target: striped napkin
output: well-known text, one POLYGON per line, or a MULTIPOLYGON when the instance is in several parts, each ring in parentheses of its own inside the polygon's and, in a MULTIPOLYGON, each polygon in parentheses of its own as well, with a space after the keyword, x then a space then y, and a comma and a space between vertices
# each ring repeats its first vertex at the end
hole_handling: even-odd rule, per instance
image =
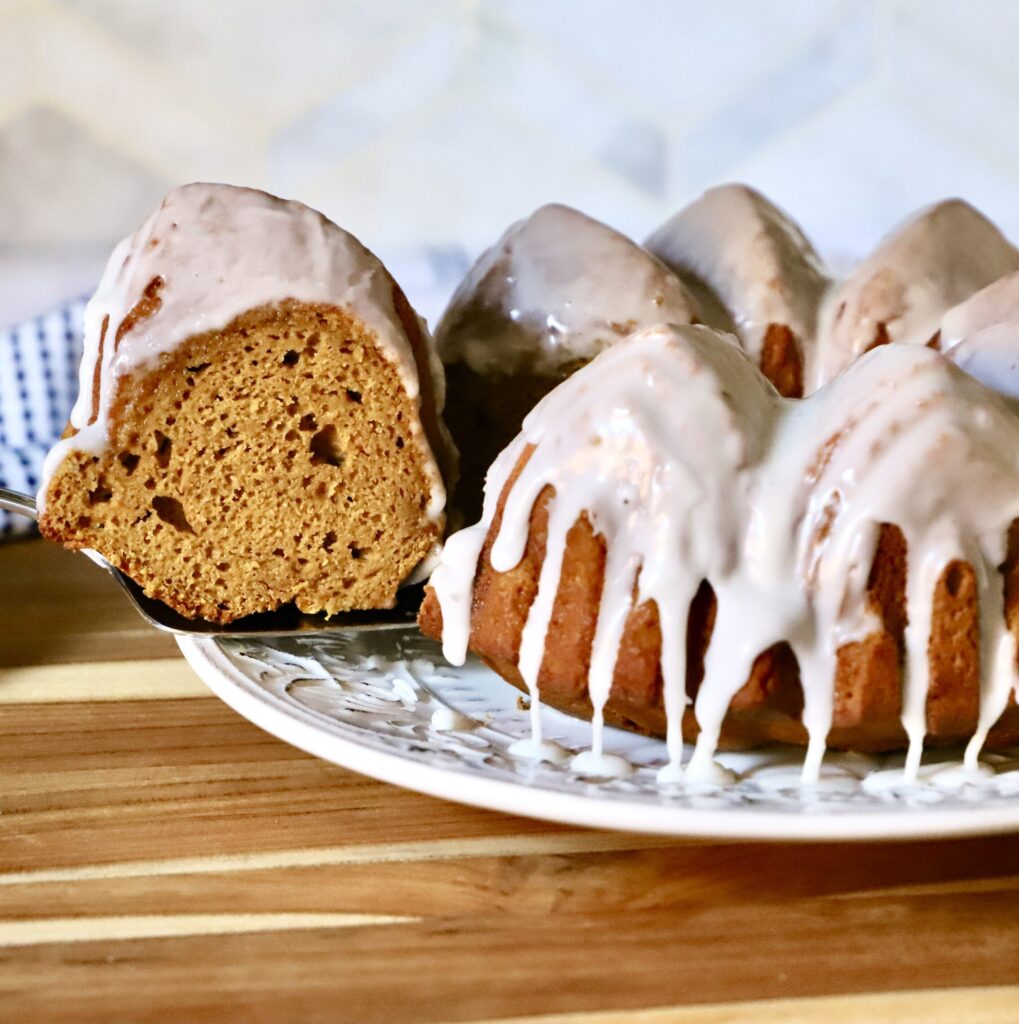
MULTIPOLYGON (((82 344, 82 320, 86 299, 80 298, 69 302, 41 316, 0 333, 0 486, 32 494, 37 491, 44 455, 62 433, 78 391, 77 376, 82 344)), ((0 511, 0 541, 27 534, 34 528, 28 519, 0 511)))

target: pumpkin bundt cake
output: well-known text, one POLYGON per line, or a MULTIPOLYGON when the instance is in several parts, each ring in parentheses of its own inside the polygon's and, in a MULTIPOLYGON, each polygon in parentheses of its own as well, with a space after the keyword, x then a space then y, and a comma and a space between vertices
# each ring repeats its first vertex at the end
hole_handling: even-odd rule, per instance
POLYGON ((443 534, 447 448, 440 420, 444 379, 426 330, 381 262, 350 235, 315 211, 261 192, 222 185, 196 184, 175 189, 134 235, 118 245, 85 315, 85 350, 80 369, 80 393, 64 437, 49 454, 39 497, 41 531, 70 548, 94 548, 155 596, 186 616, 226 622, 293 601, 302 611, 327 613, 392 606, 399 586, 427 566, 443 534))
POLYGON ((490 470, 482 521, 448 540, 419 617, 424 633, 442 640, 446 659, 461 664, 469 647, 505 678, 551 706, 593 718, 596 756, 604 721, 667 738, 674 764, 680 763, 682 736, 698 739, 689 771, 710 773, 717 746, 742 747, 778 740, 808 745, 805 774, 815 777, 826 746, 874 752, 908 745, 914 770, 924 745, 968 741, 971 761, 983 747, 1019 741, 1019 713, 1013 701, 1019 610, 1019 420, 1015 409, 930 347, 887 345, 861 358, 830 385, 801 402, 781 398, 733 338, 700 326, 662 326, 639 332, 585 366, 543 400, 490 470))
POLYGON ((527 412, 551 389, 602 350, 621 341, 635 329, 661 322, 689 323, 699 315, 695 301, 673 273, 642 247, 609 227, 565 205, 547 205, 513 226, 477 260, 455 293, 436 329, 436 346, 456 401, 449 404, 445 416, 462 461, 455 505, 469 522, 480 514, 484 474, 493 459, 516 435, 527 412))
MULTIPOLYGON (((697 742, 688 772, 711 778, 714 750, 781 741, 807 746, 804 777, 816 777, 826 747, 872 752, 908 747, 907 773, 916 774, 924 745, 967 744, 966 762, 973 767, 982 748, 1019 744, 1019 710, 1015 702, 1019 624, 1019 405, 1019 251, 978 211, 956 199, 920 211, 839 284, 833 284, 800 231, 761 195, 737 185, 709 191, 652 235, 647 244, 679 277, 694 302, 689 320, 717 327, 662 324, 634 333, 584 365, 539 402, 489 472, 481 521, 449 539, 422 606, 420 625, 456 664, 471 650, 503 677, 531 694, 536 756, 541 756, 539 701, 592 720, 595 761, 605 722, 668 739, 673 778, 685 739, 697 742)), ((484 346, 486 326, 478 322, 474 344, 484 346)))

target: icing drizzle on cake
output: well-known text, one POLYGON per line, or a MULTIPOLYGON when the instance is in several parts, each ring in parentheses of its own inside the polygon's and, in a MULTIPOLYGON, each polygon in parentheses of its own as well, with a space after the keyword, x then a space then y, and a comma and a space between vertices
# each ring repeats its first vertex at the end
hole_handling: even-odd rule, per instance
POLYGON ((831 722, 836 654, 842 645, 868 636, 877 623, 867 604, 866 585, 882 522, 898 525, 908 543, 907 608, 902 721, 910 743, 907 771, 915 775, 923 749, 933 593, 943 571, 955 561, 969 562, 976 574, 981 612, 981 711, 966 757, 971 767, 1015 685, 1016 646, 1004 620, 1002 565, 1009 526, 1019 514, 1019 419, 1012 408, 937 352, 922 346, 886 346, 860 359, 826 388, 801 402, 781 399, 734 340, 704 327, 661 326, 639 332, 577 372, 533 409, 517 439, 500 455, 489 474, 482 520, 449 539, 431 582, 442 609, 444 655, 456 665, 467 657, 474 575, 502 493, 506 489, 502 518, 489 554, 495 571, 508 571, 523 558, 532 507, 550 486, 546 553, 520 645, 518 667, 529 689, 536 742, 541 744, 538 679, 568 531, 584 515, 606 544, 605 577, 587 682, 594 711, 592 753, 596 762, 602 751, 603 716, 625 621, 636 604, 654 600, 663 623, 661 659, 672 778, 682 759, 681 721, 686 699, 684 634, 690 602, 703 579, 717 595, 717 616, 694 709, 701 732, 684 776, 692 780, 711 779, 721 721, 759 652, 784 639, 797 656, 804 694, 803 721, 810 737, 803 778, 817 779, 831 722))
POLYGON ((729 184, 713 188, 681 210, 648 237, 644 245, 679 275, 700 301, 701 321, 720 330, 735 331, 756 364, 760 365, 768 327, 781 324, 792 331, 800 347, 806 379, 812 378, 818 306, 830 282, 822 261, 800 228, 782 211, 758 192, 744 185, 729 184))
MULTIPOLYGON (((832 380, 862 354, 884 343, 932 344, 944 351, 976 332, 1005 322, 1019 324, 1019 251, 978 210, 956 198, 920 210, 892 233, 842 281, 836 284, 802 230, 780 209, 751 187, 731 184, 710 189, 651 234, 642 247, 607 226, 569 207, 552 203, 513 225, 475 263, 456 291, 436 330, 436 346, 445 364, 464 363, 481 376, 511 377, 522 372, 561 378, 634 330, 662 323, 701 323, 736 335, 756 365, 763 367, 771 328, 791 331, 800 365, 801 390, 785 394, 808 394, 832 380)), ((956 354, 961 365, 968 356, 963 349, 956 354)))
POLYGON ((690 323, 697 315, 697 305, 677 276, 647 251, 617 231, 569 207, 553 204, 541 207, 529 217, 512 225, 476 262, 455 293, 436 330, 436 345, 444 364, 463 363, 479 375, 511 375, 524 372, 557 377, 641 327, 663 322, 690 323))
POLYGON ((821 311, 820 342, 815 372, 810 381, 811 389, 825 384, 871 348, 890 342, 924 345, 937 343, 944 313, 998 279, 1019 269, 1019 252, 986 217, 963 200, 949 199, 920 211, 886 237, 876 250, 830 293, 821 311))

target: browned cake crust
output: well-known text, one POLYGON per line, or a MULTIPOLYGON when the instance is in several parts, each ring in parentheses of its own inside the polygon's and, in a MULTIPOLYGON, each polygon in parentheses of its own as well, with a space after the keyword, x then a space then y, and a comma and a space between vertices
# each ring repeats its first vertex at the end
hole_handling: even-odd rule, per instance
MULTIPOLYGON (((833 720, 828 747, 874 753, 906 746, 906 737, 900 722, 903 640, 906 623, 905 577, 906 542, 897 526, 884 525, 867 586, 871 605, 883 626, 862 641, 845 645, 838 652, 833 720)), ((543 702, 584 719, 591 715, 587 678, 604 574, 605 544, 583 516, 569 533, 538 683, 543 702)), ((927 704, 928 744, 952 744, 967 740, 976 728, 979 705, 979 663, 977 589, 974 571, 966 563, 952 563, 937 583, 929 654, 931 675, 927 704)), ((535 594, 545 551, 550 487, 544 490, 532 510, 525 554, 516 568, 502 574, 491 568, 489 553, 500 526, 504 500, 531 451, 527 451, 506 484, 480 559, 471 614, 470 648, 504 679, 525 690, 517 665, 522 629, 535 594)), ((797 663, 789 646, 781 643, 758 655, 748 680, 732 699, 719 740, 723 749, 742 749, 774 741, 805 745, 808 737, 800 719, 803 703, 797 663)), ((656 604, 647 602, 631 610, 621 645, 605 715, 607 723, 663 738, 666 728, 660 660, 661 630, 656 604)), ((694 698, 703 676, 704 658, 714 625, 715 597, 705 582, 692 603, 687 625, 688 693, 694 698)), ((1013 631, 1019 630, 1019 523, 1013 525, 1003 579, 1007 622, 1013 631)), ((1019 743, 1019 709, 1012 701, 988 737, 989 748, 1019 743)), ((441 638, 441 609, 430 587, 420 612, 420 629, 431 638, 441 638)), ((698 729, 692 711, 686 711, 683 724, 684 739, 694 740, 698 729)))
MULTIPOLYGON (((442 527, 426 515, 430 485, 423 448, 411 438, 410 425, 419 415, 393 367, 360 321, 334 307, 289 302, 248 311, 222 330, 191 337, 148 373, 121 381, 110 418, 110 442, 102 456, 72 451, 50 482, 40 527, 44 535, 71 548, 94 548, 158 598, 185 615, 223 622, 293 601, 305 612, 329 612, 391 606, 398 587, 435 545, 442 527)), ((432 399, 421 364, 422 418, 427 433, 437 429, 432 399)), ((421 348, 415 320, 401 317, 413 347, 421 348)))
POLYGON ((770 324, 765 332, 760 359, 760 368, 765 377, 769 379, 779 393, 786 398, 803 398, 803 362, 799 344, 794 332, 787 326, 779 324, 770 324))

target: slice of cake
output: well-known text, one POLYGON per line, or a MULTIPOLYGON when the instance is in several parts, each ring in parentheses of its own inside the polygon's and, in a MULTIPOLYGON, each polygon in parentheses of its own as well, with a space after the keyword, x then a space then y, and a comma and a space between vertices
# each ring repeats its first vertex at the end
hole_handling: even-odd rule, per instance
POLYGON ((185 615, 223 622, 293 602, 303 611, 327 613, 392 606, 399 585, 426 568, 442 536, 449 451, 440 419, 444 378, 426 329, 380 261, 349 234, 312 209, 258 191, 213 184, 192 184, 172 191, 138 231, 116 248, 87 311, 79 396, 63 439, 49 452, 39 498, 41 531, 70 548, 94 548, 156 597, 185 615))

